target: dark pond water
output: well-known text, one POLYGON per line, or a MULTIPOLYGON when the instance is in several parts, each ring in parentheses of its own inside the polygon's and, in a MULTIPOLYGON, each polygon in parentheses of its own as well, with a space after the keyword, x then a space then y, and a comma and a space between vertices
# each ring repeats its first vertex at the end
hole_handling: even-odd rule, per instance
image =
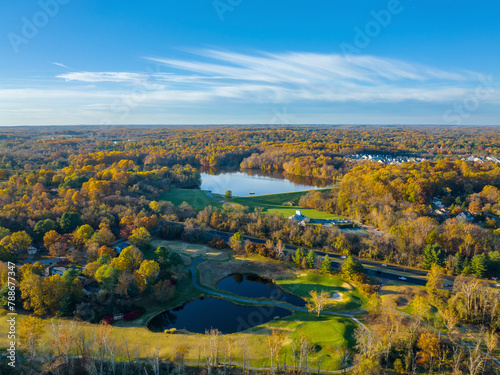
POLYGON ((271 321, 275 317, 285 317, 292 314, 291 310, 273 306, 242 306, 226 300, 208 297, 191 301, 178 308, 164 312, 152 318, 148 324, 148 328, 155 332, 162 332, 168 328, 184 329, 190 332, 198 333, 202 333, 211 328, 215 328, 226 334, 243 331, 255 326, 271 321))
POLYGON ((256 298, 263 297, 275 300, 281 302, 285 302, 295 306, 302 307, 306 306, 306 301, 300 297, 287 293, 272 281, 254 274, 245 274, 237 273, 222 279, 217 285, 218 289, 229 291, 240 296, 252 298, 256 298))
POLYGON ((255 194, 256 195, 271 194, 301 191, 305 191, 318 188, 323 188, 331 186, 331 181, 319 179, 313 179, 305 177, 299 177, 291 175, 285 175, 281 173, 241 172, 212 172, 201 173, 201 190, 211 190, 213 193, 224 194, 227 190, 231 190, 233 196, 247 196, 255 194))

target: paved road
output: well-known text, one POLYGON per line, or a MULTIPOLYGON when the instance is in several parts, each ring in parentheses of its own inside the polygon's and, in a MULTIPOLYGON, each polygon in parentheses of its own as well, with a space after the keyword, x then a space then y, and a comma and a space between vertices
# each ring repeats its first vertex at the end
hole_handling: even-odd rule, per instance
MULTIPOLYGON (((365 273, 371 276, 379 277, 387 279, 394 280, 408 284, 424 286, 426 285, 426 279, 427 271, 390 264, 385 264, 381 262, 352 257, 365 266, 365 273), (400 280, 399 278, 403 273, 407 280, 400 280), (398 272, 396 274, 389 271, 398 272)), ((328 255, 331 261, 333 267, 339 269, 343 261, 342 256, 338 254, 327 253, 319 250, 302 247, 303 249, 312 250, 319 256, 323 256, 328 255)), ((233 233, 225 232, 214 230, 207 231, 222 238, 227 242, 233 233)), ((450 286, 442 288, 446 290, 451 290, 455 277, 451 276, 444 276, 444 282, 450 286)), ((243 235, 243 239, 251 241, 256 243, 265 244, 267 240, 243 235)), ((287 244, 284 251, 293 254, 300 246, 291 245, 287 244)), ((497 288, 495 285, 487 280, 485 279, 492 288, 497 288)))
MULTIPOLYGON (((399 280, 400 275, 399 275, 384 271, 394 271, 405 274, 406 280, 403 281, 409 284, 425 286, 427 281, 423 278, 419 278, 414 276, 426 277, 427 272, 413 269, 405 267, 401 267, 393 265, 388 265, 378 272, 374 271, 375 270, 366 269, 366 273, 371 276, 382 277, 388 279, 401 281, 403 280, 399 280)), ((314 249, 303 248, 307 250, 313 250, 319 256, 324 256, 328 255, 332 262, 332 267, 339 269, 343 261, 342 255, 328 253, 314 249)), ((361 259, 357 259, 365 266, 373 267, 382 269, 382 263, 378 262, 361 259)), ((209 230, 209 232, 222 238, 227 242, 233 234, 215 230, 209 230)), ((244 240, 248 240, 256 243, 265 244, 266 240, 261 239, 248 236, 242 236, 244 240)), ((292 254, 300 247, 287 244, 284 251, 292 254)), ((453 281, 451 280, 449 282, 452 286, 453 281)))

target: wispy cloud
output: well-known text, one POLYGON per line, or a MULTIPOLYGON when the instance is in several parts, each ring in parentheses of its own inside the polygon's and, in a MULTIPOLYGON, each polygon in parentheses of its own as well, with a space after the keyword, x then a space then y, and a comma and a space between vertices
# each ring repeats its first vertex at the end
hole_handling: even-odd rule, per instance
MULTIPOLYGON (((126 112, 130 121, 140 122, 140 118, 161 119, 167 108, 171 118, 200 118, 199 122, 216 122, 219 118, 230 119, 244 113, 255 122, 249 113, 255 113, 256 105, 270 112, 269 106, 292 105, 300 121, 310 123, 314 115, 319 119, 328 118, 328 113, 342 112, 345 119, 347 108, 354 108, 359 117, 368 116, 370 107, 376 112, 385 110, 404 112, 409 108, 419 115, 436 106, 445 108, 472 96, 483 74, 477 72, 446 69, 381 57, 356 55, 347 60, 342 55, 301 52, 268 53, 264 52, 243 53, 217 50, 201 50, 192 52, 184 58, 158 57, 144 57, 145 61, 156 64, 156 68, 142 71, 71 71, 58 75, 52 85, 45 82, 44 86, 0 87, 0 100, 9 107, 0 106, 0 114, 13 119, 9 111, 18 113, 20 119, 29 102, 30 118, 42 117, 47 109, 62 114, 64 119, 70 118, 73 113, 81 122, 93 120, 97 123, 103 118, 126 112), (304 109, 304 119, 300 120, 300 108, 304 109), (208 110, 212 117, 204 117, 208 110)), ((485 104, 500 104, 499 89, 483 100, 485 104)), ((441 122, 442 109, 438 109, 437 122, 441 122)), ((65 68, 63 63, 52 63, 65 68)), ((264 122, 270 115, 266 112, 264 122)))
POLYGON ((51 64, 61 67, 69 69, 69 67, 61 63, 57 62, 51 62, 51 64))
POLYGON ((424 102, 437 102, 450 101, 467 95, 479 73, 464 71, 449 71, 423 65, 372 56, 352 56, 348 61, 340 54, 325 54, 301 52, 273 53, 260 52, 251 54, 213 50, 203 50, 192 54, 189 58, 181 59, 148 57, 144 59, 162 65, 166 71, 161 73, 107 72, 73 72, 57 76, 65 80, 92 83, 106 82, 136 85, 147 80, 153 80, 161 85, 150 96, 159 100, 164 96, 169 97, 168 92, 172 90, 185 93, 181 97, 192 100, 193 96, 201 97, 206 101, 207 95, 212 99, 229 99, 262 102, 322 101, 327 102, 397 102, 410 100, 424 102))

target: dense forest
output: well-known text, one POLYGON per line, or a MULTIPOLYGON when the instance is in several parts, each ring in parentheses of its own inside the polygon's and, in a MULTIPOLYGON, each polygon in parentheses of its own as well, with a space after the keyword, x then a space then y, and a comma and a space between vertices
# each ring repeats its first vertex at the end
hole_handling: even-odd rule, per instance
MULTIPOLYGON (((500 330, 497 293, 483 292, 478 280, 500 276, 500 167, 496 158, 500 152, 500 134, 496 128, 368 127, 228 127, 114 127, 1 129, 0 134, 0 302, 3 308, 8 303, 7 262, 22 263, 33 245, 70 267, 61 275, 48 276, 43 263, 29 262, 19 267, 19 307, 40 316, 73 316, 90 323, 105 320, 118 311, 129 311, 130 320, 142 313, 134 301, 143 296, 164 302, 172 299, 179 284, 186 280, 186 272, 178 255, 166 248, 152 249, 149 244, 152 236, 208 244, 216 249, 230 246, 235 251, 254 253, 303 268, 319 269, 327 267, 314 261, 314 252, 287 257, 283 251, 286 244, 335 253, 425 269, 438 274, 459 277, 455 287, 456 296, 448 302, 439 292, 432 291, 436 304, 465 324, 481 324, 492 332, 500 330), (195 209, 185 202, 176 206, 162 197, 172 189, 197 189, 200 185, 200 171, 246 170, 252 173, 282 173, 291 179, 300 177, 317 178, 332 186, 329 190, 311 191, 300 198, 299 206, 346 217, 358 225, 376 228, 378 232, 363 236, 333 228, 299 225, 278 214, 268 214, 235 205, 195 209), (229 244, 213 235, 213 229, 234 234, 229 244), (266 244, 242 243, 241 234, 266 240, 266 244), (84 286, 98 285, 102 293, 84 297, 84 286), (118 252, 115 246, 124 240, 127 246, 118 252), (359 155, 379 155, 376 161, 359 155)), ((379 324, 385 319, 399 326, 403 320, 374 308, 370 317, 379 324)), ((362 276, 358 281, 365 294, 377 302, 375 291, 362 276)), ((399 348, 402 352, 408 332, 389 340, 400 340, 399 348)), ((360 352, 376 350, 366 342, 360 352)), ((414 342, 409 350, 431 344, 414 342)))

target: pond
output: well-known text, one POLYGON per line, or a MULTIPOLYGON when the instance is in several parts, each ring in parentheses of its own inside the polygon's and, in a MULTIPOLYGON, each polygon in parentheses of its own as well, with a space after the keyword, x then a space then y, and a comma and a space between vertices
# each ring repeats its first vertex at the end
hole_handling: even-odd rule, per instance
POLYGON ((162 332, 169 328, 184 329, 190 332, 197 333, 203 333, 211 328, 218 329, 221 333, 228 334, 243 331, 256 326, 270 321, 277 317, 283 318, 292 314, 292 311, 284 308, 273 306, 247 306, 239 305, 227 300, 210 297, 199 298, 174 309, 166 311, 152 318, 148 324, 148 328, 154 332, 162 332))
POLYGON ((214 193, 223 194, 228 190, 231 190, 233 196, 242 196, 256 195, 271 194, 301 191, 305 191, 313 189, 331 187, 331 181, 283 174, 279 172, 272 173, 252 172, 211 172, 201 173, 201 190, 208 190, 214 193))
POLYGON ((222 290, 229 291, 240 296, 252 298, 258 298, 262 297, 281 302, 285 302, 298 307, 303 307, 307 304, 305 300, 292 294, 287 293, 271 280, 254 274, 245 274, 237 273, 223 279, 217 284, 217 288, 222 290))

